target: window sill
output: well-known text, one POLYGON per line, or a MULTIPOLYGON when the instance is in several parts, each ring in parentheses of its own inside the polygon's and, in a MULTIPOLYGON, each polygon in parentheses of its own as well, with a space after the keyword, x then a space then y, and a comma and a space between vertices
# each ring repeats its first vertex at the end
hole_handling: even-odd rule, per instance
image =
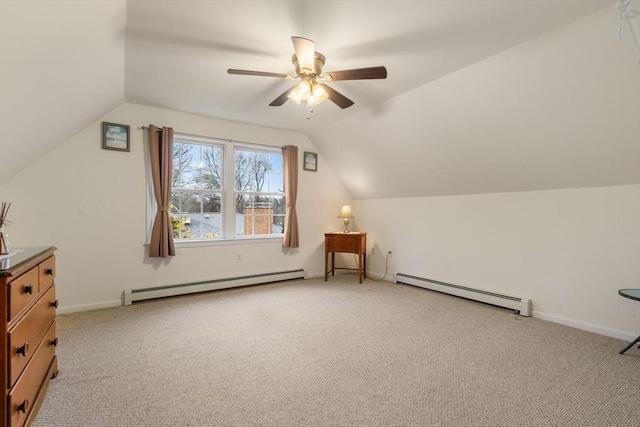
MULTIPOLYGON (((174 241, 175 247, 180 248, 205 247, 214 246, 248 245, 270 243, 282 243, 283 239, 282 237, 275 237, 269 236, 267 237, 262 237, 240 238, 230 239, 208 240, 186 240, 174 241)), ((145 246, 149 246, 149 242, 145 242, 145 246)))

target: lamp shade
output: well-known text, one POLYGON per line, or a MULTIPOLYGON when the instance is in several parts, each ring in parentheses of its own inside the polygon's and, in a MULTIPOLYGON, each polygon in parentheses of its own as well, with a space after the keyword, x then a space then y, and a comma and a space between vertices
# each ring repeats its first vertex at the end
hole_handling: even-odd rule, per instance
POLYGON ((354 218, 353 214, 352 213, 350 205, 346 204, 344 206, 343 204, 340 212, 338 216, 338 218, 354 218))

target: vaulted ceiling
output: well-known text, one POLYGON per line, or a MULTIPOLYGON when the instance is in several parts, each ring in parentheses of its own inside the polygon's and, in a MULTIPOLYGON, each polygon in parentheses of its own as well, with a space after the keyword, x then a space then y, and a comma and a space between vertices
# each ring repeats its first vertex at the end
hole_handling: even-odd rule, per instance
POLYGON ((640 75, 631 41, 617 40, 615 0, 584 0, 276 1, 7 1, 0 2, 0 184, 123 102, 129 102, 305 133, 354 198, 443 195, 640 183, 640 75), (324 71, 386 65, 388 79, 334 82, 330 85, 356 102, 345 111, 328 101, 314 108, 309 120, 307 108, 288 102, 279 108, 267 105, 293 83, 282 79, 227 75, 228 67, 292 74, 292 35, 314 39, 316 50, 327 57, 324 71))

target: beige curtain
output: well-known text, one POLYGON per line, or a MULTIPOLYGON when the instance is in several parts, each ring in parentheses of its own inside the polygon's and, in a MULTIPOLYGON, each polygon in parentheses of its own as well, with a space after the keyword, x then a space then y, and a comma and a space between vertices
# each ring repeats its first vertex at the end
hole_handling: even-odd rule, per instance
POLYGON ((298 179, 298 148, 295 146, 282 146, 283 160, 284 186, 286 202, 286 216, 284 230, 283 247, 294 248, 299 248, 299 237, 296 206, 298 179))
POLYGON ((150 124, 148 131, 149 138, 152 175, 154 191, 157 206, 157 210, 152 229, 149 253, 149 257, 167 257, 175 255, 175 248, 173 238, 173 233, 169 213, 170 202, 171 198, 173 147, 173 128, 163 127, 162 130, 150 124))

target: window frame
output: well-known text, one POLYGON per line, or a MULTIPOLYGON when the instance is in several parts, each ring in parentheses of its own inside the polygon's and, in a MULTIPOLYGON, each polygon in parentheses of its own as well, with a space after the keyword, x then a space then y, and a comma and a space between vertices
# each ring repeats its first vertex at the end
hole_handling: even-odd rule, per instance
MULTIPOLYGON (((206 238, 174 239, 175 246, 195 247, 237 244, 281 242, 284 233, 264 235, 248 235, 236 236, 235 175, 235 166, 234 157, 236 149, 263 152, 283 156, 281 147, 226 139, 175 132, 173 143, 182 142, 190 144, 220 146, 222 150, 222 166, 223 182, 220 190, 203 190, 206 192, 221 193, 221 208, 220 212, 222 225, 221 227, 222 235, 215 238, 206 238)), ((156 211, 155 199, 153 189, 150 168, 147 175, 148 185, 147 222, 148 226, 147 243, 150 239, 150 232, 156 211)), ((285 191, 277 194, 282 196, 284 201, 285 191)), ((286 209, 282 217, 286 219, 286 209)))
MULTIPOLYGON (((253 197, 254 196, 271 198, 272 197, 280 197, 282 200, 283 213, 272 212, 270 224, 272 228, 274 224, 273 219, 277 216, 282 218, 282 232, 278 234, 267 234, 236 236, 234 237, 241 237, 250 236, 249 238, 269 237, 280 236, 284 236, 284 227, 286 216, 286 202, 284 188, 284 160, 282 150, 268 150, 261 147, 255 147, 236 143, 233 147, 233 152, 229 155, 233 157, 232 162, 234 166, 233 173, 233 196, 234 204, 233 208, 234 214, 234 219, 237 219, 235 202, 238 195, 253 197), (269 156, 274 155, 279 155, 281 168, 279 174, 282 179, 282 192, 270 191, 271 176, 276 174, 266 172, 267 186, 267 191, 256 191, 236 190, 235 185, 236 161, 235 163, 236 150, 247 151, 258 153, 263 153, 269 156)), ((256 215, 254 211, 253 220, 262 215, 256 215)))

